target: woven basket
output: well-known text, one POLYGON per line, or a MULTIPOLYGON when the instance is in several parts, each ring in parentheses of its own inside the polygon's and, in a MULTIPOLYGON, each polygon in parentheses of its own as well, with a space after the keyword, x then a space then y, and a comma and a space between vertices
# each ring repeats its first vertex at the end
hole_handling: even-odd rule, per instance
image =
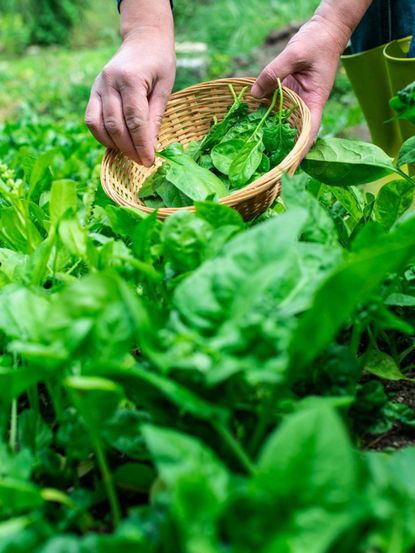
MULTIPOLYGON (((227 85, 232 84, 237 94, 245 86, 249 87, 244 99, 251 110, 257 109, 260 104, 270 105, 270 99, 258 100, 248 93, 255 79, 251 78, 230 78, 202 83, 173 94, 169 100, 158 137, 158 149, 162 149, 174 142, 179 142, 185 145, 194 140, 200 140, 209 130, 214 115, 221 120, 234 100, 227 85)), ((258 179, 241 189, 221 199, 220 203, 225 204, 237 210, 245 220, 249 220, 265 211, 273 202, 280 192, 280 185, 283 172, 290 174, 294 173, 305 154, 311 131, 310 112, 299 96, 289 89, 284 88, 284 108, 289 109, 299 105, 289 118, 290 124, 298 130, 296 145, 286 158, 276 167, 258 179)), ((158 158, 152 167, 147 168, 130 160, 119 151, 108 149, 103 160, 101 170, 101 180, 104 191, 115 202, 120 205, 133 207, 149 214, 155 210, 145 206, 138 197, 138 193, 143 183, 161 164, 162 160, 158 158)), ((159 208, 158 219, 163 220, 179 208, 159 208)), ((182 209, 194 210, 193 205, 182 209)))

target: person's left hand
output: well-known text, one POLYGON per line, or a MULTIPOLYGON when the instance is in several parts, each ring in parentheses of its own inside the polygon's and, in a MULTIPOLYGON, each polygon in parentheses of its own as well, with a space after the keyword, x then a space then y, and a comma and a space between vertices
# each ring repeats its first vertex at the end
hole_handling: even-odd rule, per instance
POLYGON ((252 88, 253 97, 261 98, 271 95, 277 86, 277 79, 280 78, 283 84, 297 93, 305 102, 311 111, 312 121, 312 131, 310 141, 310 148, 318 134, 322 117, 323 109, 329 97, 335 78, 339 60, 343 50, 342 42, 334 24, 318 16, 314 16, 309 22, 304 25, 290 41, 284 51, 269 64, 261 73, 252 88))

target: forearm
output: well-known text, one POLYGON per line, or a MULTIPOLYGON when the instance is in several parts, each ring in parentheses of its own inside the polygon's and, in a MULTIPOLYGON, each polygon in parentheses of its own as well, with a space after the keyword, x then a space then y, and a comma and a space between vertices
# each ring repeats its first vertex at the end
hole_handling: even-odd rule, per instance
POLYGON ((334 41, 338 46, 340 54, 346 47, 348 42, 356 27, 374 0, 323 0, 313 16, 312 20, 319 21, 323 23, 326 29, 333 37, 334 41))
POLYGON ((121 21, 120 28, 123 41, 132 37, 142 35, 147 32, 153 33, 158 32, 165 34, 165 39, 173 44, 174 38, 174 29, 172 12, 169 0, 123 0, 120 6, 121 21))

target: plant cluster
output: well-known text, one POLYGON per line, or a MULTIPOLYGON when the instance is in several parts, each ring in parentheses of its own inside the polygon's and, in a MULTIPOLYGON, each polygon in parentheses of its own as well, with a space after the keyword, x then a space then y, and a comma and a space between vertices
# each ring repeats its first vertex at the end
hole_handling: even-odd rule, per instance
POLYGON ((403 172, 403 164, 415 162, 410 140, 403 146, 397 166, 376 146, 339 139, 319 140, 295 177, 284 177, 282 201, 256 221, 246 225, 235 211, 212 201, 196 202, 196 213, 181 210, 162 223, 131 209, 113 206, 99 189, 94 168, 98 153, 78 138, 77 129, 34 129, 32 143, 25 143, 16 126, 8 126, 2 144, 9 165, 0 165, 0 553, 112 553, 127 548, 138 552, 271 553, 410 553, 415 544, 414 447, 392 452, 363 451, 366 436, 377 436, 398 425, 410 432, 415 428, 415 411, 385 391, 386 380, 412 380, 415 357, 415 215, 409 211, 415 182, 403 172), (355 185, 390 174, 395 176, 376 197, 355 185))
MULTIPOLYGON (((81 22, 81 15, 84 3, 80 0, 0 0, 0 12, 8 16, 3 21, 17 31, 16 42, 12 42, 12 36, 4 30, 4 38, 9 38, 5 45, 9 52, 22 53, 22 48, 29 44, 49 45, 60 44, 68 44, 73 27, 81 22), (19 13, 26 26, 22 28, 20 24, 21 19, 15 15, 19 13)), ((3 40, 2 33, 0 33, 0 44, 3 40)))
POLYGON ((255 111, 249 113, 249 106, 242 101, 247 87, 237 96, 232 86, 229 87, 235 101, 220 122, 215 119, 207 135, 199 141, 193 141, 185 148, 179 143, 171 144, 158 154, 165 161, 140 189, 139 196, 148 207, 182 207, 191 205, 193 201, 218 200, 243 187, 262 176, 281 163, 294 146, 297 130, 291 127, 287 121, 297 106, 289 111, 283 109, 283 90, 279 81, 279 88, 275 92, 269 108, 262 105, 255 111), (279 110, 274 114, 277 97, 279 95, 279 110))

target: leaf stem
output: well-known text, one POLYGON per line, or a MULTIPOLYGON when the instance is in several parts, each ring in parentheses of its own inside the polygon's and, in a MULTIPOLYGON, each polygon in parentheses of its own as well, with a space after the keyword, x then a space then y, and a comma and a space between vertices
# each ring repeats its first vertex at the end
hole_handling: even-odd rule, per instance
POLYGON ((250 442, 248 448, 249 453, 253 456, 257 456, 256 455, 265 436, 272 414, 272 408, 276 401, 279 388, 276 384, 273 389, 260 414, 258 424, 250 442))
POLYGON ((16 398, 12 400, 11 407, 11 413, 10 430, 9 443, 12 450, 12 451, 16 451, 17 447, 17 400, 16 398))
POLYGON ((240 444, 235 438, 229 430, 221 423, 215 422, 213 425, 215 429, 222 438, 226 444, 236 457, 249 474, 255 474, 257 470, 255 465, 244 450, 240 444))
POLYGON ((91 431, 90 435, 93 441, 97 460, 101 473, 104 485, 110 506, 113 524, 114 529, 118 527, 121 520, 121 510, 111 474, 106 457, 100 438, 91 431))
POLYGON ((408 175, 405 172, 398 168, 395 168, 395 171, 408 182, 414 187, 415 187, 415 181, 408 175))
POLYGON ((257 133, 259 132, 268 118, 270 114, 273 110, 276 104, 277 94, 278 94, 278 90, 277 88, 274 92, 273 96, 272 101, 267 111, 260 121, 256 128, 250 137, 247 142, 248 142, 256 138, 257 133))

